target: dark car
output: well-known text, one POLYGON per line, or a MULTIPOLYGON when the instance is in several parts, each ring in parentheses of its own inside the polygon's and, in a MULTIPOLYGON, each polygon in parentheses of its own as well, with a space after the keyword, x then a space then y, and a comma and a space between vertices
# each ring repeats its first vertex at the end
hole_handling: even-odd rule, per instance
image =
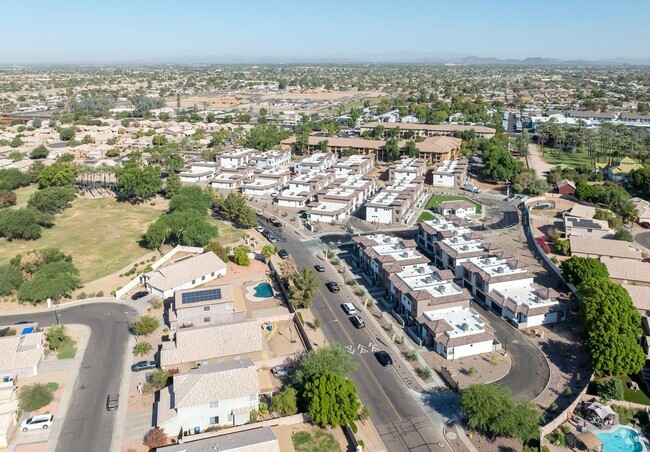
POLYGON ((284 249, 280 249, 282 250, 278 251, 278 256, 283 260, 288 258, 289 256, 288 252, 284 249))
POLYGON ((393 363, 391 356, 385 351, 380 351, 375 353, 375 356, 378 361, 381 365, 385 367, 386 366, 392 365, 393 363))
POLYGON ((340 288, 337 282, 331 281, 330 281, 326 283, 327 288, 333 293, 339 292, 340 290, 340 288))
POLYGON ((156 362, 154 361, 141 361, 136 363, 131 366, 131 370, 134 372, 138 372, 143 370, 147 370, 156 368, 156 362))
POLYGON ((119 398, 119 394, 117 393, 110 393, 109 395, 108 393, 106 407, 108 411, 112 411, 117 409, 118 408, 119 398))
POLYGON ((278 220, 274 218, 270 218, 272 219, 269 219, 269 223, 276 227, 282 227, 282 223, 278 220))
POLYGON ((315 265, 315 268, 317 272, 325 272, 325 267, 323 265, 319 264, 315 265))
POLYGON ((356 327, 354 328, 360 329, 365 327, 365 323, 362 318, 357 315, 350 317, 350 318, 351 323, 356 327))
POLYGON ((134 293, 131 298, 133 300, 137 300, 142 298, 148 295, 149 293, 146 291, 140 291, 135 293, 134 293))

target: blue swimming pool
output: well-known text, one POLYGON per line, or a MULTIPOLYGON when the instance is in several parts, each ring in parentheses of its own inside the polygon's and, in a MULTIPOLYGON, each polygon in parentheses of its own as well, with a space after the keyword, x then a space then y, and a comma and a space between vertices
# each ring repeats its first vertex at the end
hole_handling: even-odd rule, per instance
POLYGON ((268 298, 273 297, 273 291, 272 286, 268 283, 264 282, 259 284, 255 287, 255 296, 261 298, 268 298))
POLYGON ((611 432, 601 433, 597 433, 596 435, 603 443, 603 452, 643 452, 643 447, 638 437, 638 433, 629 428, 623 427, 619 427, 611 432))

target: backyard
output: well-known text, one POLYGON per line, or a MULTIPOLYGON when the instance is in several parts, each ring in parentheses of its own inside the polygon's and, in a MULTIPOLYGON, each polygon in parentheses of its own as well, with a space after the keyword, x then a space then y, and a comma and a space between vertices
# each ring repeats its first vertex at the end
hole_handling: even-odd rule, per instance
POLYGON ((429 211, 423 211, 420 215, 417 220, 417 223, 424 221, 427 221, 432 220, 435 218, 433 214, 429 211))
POLYGON ((435 209, 441 202, 446 201, 453 201, 462 200, 467 201, 471 203, 476 206, 476 212, 480 214, 482 210, 481 204, 468 198, 463 196, 443 195, 438 195, 434 194, 429 200, 426 205, 425 209, 430 210, 435 209))
POLYGON ((296 432, 292 437, 293 446, 296 452, 327 452, 340 451, 339 445, 334 437, 329 433, 317 428, 310 429, 312 430, 296 432))
POLYGON ((570 167, 591 166, 591 163, 588 157, 588 154, 583 152, 576 152, 576 153, 556 151, 549 153, 547 147, 543 156, 543 160, 547 163, 555 166, 566 165, 570 167))

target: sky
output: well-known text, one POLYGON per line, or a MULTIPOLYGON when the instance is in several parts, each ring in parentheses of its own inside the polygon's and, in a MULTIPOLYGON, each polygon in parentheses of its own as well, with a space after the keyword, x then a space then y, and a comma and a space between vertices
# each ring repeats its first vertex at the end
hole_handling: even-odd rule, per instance
POLYGON ((404 52, 521 59, 529 57, 594 60, 618 58, 633 59, 650 59, 650 0, 546 0, 542 1, 478 0, 374 0, 330 0, 326 2, 307 0, 250 0, 244 1, 194 0, 21 0, 3 2, 0 11, 3 44, 0 48, 0 64, 98 63, 176 61, 224 56, 259 58, 313 59, 379 55, 404 52))

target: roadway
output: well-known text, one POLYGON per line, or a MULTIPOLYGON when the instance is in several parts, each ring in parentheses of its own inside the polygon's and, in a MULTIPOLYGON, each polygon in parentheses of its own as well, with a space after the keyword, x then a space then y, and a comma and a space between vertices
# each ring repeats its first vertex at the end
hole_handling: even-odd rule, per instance
MULTIPOLYGON (((329 342, 337 342, 347 348, 359 365, 359 369, 351 375, 358 387, 361 400, 370 407, 371 417, 387 449, 392 452, 411 451, 437 451, 441 449, 439 443, 446 443, 441 432, 435 429, 411 392, 393 367, 382 367, 375 358, 373 351, 384 349, 395 355, 380 337, 372 337, 366 329, 357 329, 350 323, 349 318, 342 310, 340 306, 348 296, 344 286, 340 293, 330 293, 323 283, 319 288, 311 308, 315 315, 320 320, 322 329, 329 342)), ((319 239, 300 241, 293 231, 285 229, 284 234, 290 239, 278 243, 278 247, 286 249, 295 260, 298 267, 311 268, 324 261, 315 257, 323 247, 319 239)), ((335 279, 333 270, 327 266, 327 272, 317 274, 324 282, 335 279)))
MULTIPOLYGON (((126 352, 126 346, 129 336, 129 323, 137 319, 137 312, 127 305, 113 302, 98 302, 58 310, 60 322, 66 324, 85 324, 91 328, 91 334, 78 377, 74 385, 73 395, 56 446, 56 452, 96 452, 107 451, 111 448, 111 444, 117 411, 108 412, 105 405, 107 394, 111 392, 119 392, 126 352)), ((51 311, 38 313, 3 316, 1 323, 8 324, 23 321, 37 322, 42 327, 56 323, 55 311, 51 311)), ((128 395, 123 393, 121 403, 127 403, 128 395)))

